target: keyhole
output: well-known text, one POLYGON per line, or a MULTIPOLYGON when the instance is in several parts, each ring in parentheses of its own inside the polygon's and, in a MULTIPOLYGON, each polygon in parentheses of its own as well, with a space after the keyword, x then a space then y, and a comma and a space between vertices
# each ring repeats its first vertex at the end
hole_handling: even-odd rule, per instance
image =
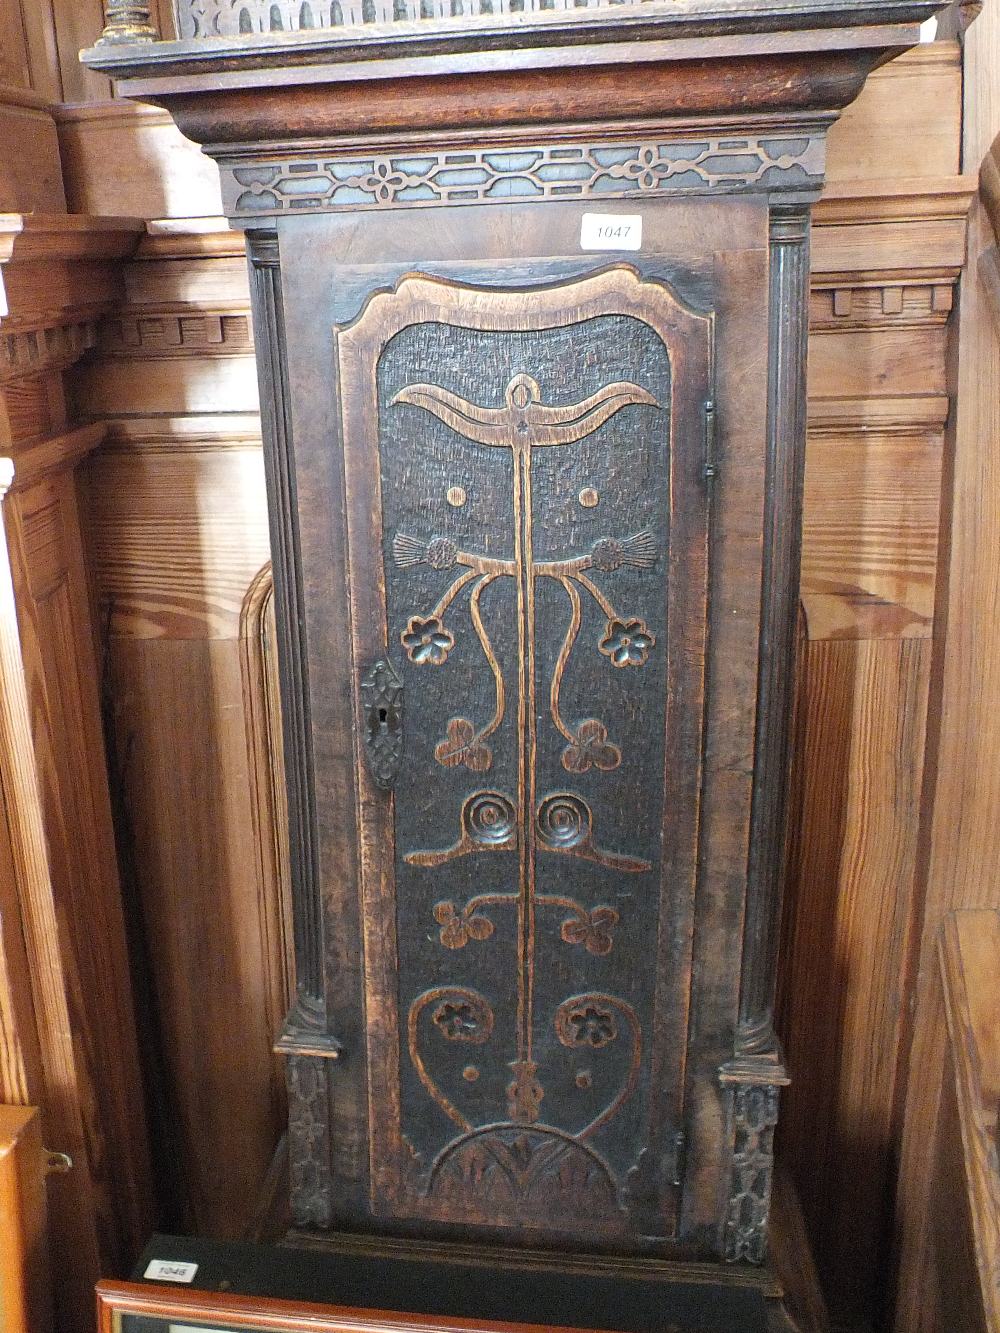
POLYGON ((379 729, 383 731, 387 729, 388 717, 388 710, 384 707, 379 707, 377 711, 378 717, 379 729))

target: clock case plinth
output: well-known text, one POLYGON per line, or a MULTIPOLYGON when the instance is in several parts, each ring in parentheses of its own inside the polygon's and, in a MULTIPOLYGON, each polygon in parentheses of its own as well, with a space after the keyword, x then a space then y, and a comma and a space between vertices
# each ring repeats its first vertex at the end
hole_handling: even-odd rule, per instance
MULTIPOLYGON (((520 1244, 559 1251, 760 1264, 765 1258, 779 1089, 788 1081, 772 1022, 793 685, 804 443, 810 207, 822 189, 826 130, 875 66, 913 44, 934 0, 751 0, 741 3, 651 3, 424 18, 245 35, 227 31, 240 6, 218 7, 217 33, 168 42, 105 41, 84 59, 119 78, 120 92, 159 104, 220 164, 226 213, 247 235, 270 507, 296 931, 297 999, 278 1044, 289 1060, 291 1211, 301 1234, 350 1231, 441 1243, 520 1244), (585 211, 641 217, 642 246, 629 253, 580 249, 585 211), (481 681, 463 690, 477 639, 481 681)), ((182 32, 213 10, 179 0, 182 32)))

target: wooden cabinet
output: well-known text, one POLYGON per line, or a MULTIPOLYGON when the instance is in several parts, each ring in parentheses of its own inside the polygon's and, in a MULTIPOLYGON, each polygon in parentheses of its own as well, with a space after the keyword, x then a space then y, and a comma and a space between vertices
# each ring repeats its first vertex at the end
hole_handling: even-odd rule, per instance
MULTIPOLYGON (((564 205, 544 216, 506 208, 502 231, 485 207, 475 215, 460 259, 451 232, 421 215, 406 232, 407 260, 330 267, 320 276, 312 259, 282 262, 292 390, 295 440, 313 444, 295 460, 298 487, 343 486, 344 525, 301 523, 302 558, 318 595, 304 605, 314 697, 343 707, 314 746, 314 764, 342 782, 357 818, 356 875, 332 873, 352 855, 353 823, 331 829, 319 876, 332 890, 325 949, 356 960, 349 983, 328 990, 330 1020, 347 1065, 366 1046, 368 1083, 337 1099, 356 1136, 372 1141, 369 1162, 334 1147, 330 1215, 317 1197, 314 1217, 547 1233, 588 1245, 673 1239, 681 1217, 688 1133, 704 1152, 686 1089, 709 637, 709 548, 716 417, 737 415, 728 376, 716 404, 715 343, 735 354, 734 322, 715 313, 765 276, 766 212, 751 207, 704 220, 692 205, 664 203, 644 211, 645 251, 631 263, 578 251, 583 205, 564 205), (713 229, 720 249, 707 266, 700 246, 713 229)), ((752 574, 739 587, 717 586, 753 622, 760 589, 752 574)), ((753 740, 743 708, 717 742, 748 750, 753 740)), ((314 252, 338 252, 336 224, 316 220, 314 252)), ((742 461, 761 498, 761 432, 742 461)), ((751 695, 753 680, 729 654, 718 668, 751 695)), ((760 299, 742 314, 745 335, 766 325, 760 299)), ((387 218, 365 240, 373 262, 384 250, 387 218)), ((763 421, 763 385, 741 405, 749 417, 763 421)), ((750 571, 760 553, 751 539, 745 553, 750 571)))
POLYGON ((159 101, 220 161, 227 212, 247 232, 269 484, 296 919, 297 1000, 279 1040, 289 1068, 292 1208, 296 1226, 654 1256, 764 1260, 779 1087, 788 1082, 772 1022, 801 516, 809 209, 822 187, 824 130, 878 62, 911 43, 932 2, 789 3, 628 7, 441 19, 376 13, 305 33, 221 14, 210 37, 195 30, 175 46, 107 42, 87 58, 128 77, 124 91, 159 101))
MULTIPOLYGON (((305 627, 300 659, 310 682, 302 742, 288 757, 317 803, 314 887, 300 904, 300 1005, 281 1041, 291 1057, 293 1198, 299 1225, 365 1227, 600 1247, 701 1252, 718 1244, 718 1187, 731 1168, 721 1129, 733 1099, 718 1075, 732 1056, 740 978, 742 866, 750 809, 761 585, 760 523, 740 520, 764 512, 767 376, 746 376, 743 349, 767 342, 769 216, 763 201, 642 201, 643 249, 628 258, 579 249, 586 203, 467 209, 458 221, 417 212, 402 235, 391 213, 372 217, 342 264, 346 219, 323 217, 248 239, 258 281, 281 293, 267 335, 284 368, 293 458, 271 485, 322 498, 313 516, 296 507, 301 602, 288 621, 305 627), (318 1009, 332 1038, 321 1055, 308 1018, 318 1009)), ((735 1205, 726 1245, 758 1247, 770 1180, 758 1159, 745 1230, 735 1205)), ((766 1137, 774 1106, 770 1091, 746 1093, 766 1137)), ((785 1078, 773 1047, 767 1053, 768 1088, 785 1078)))

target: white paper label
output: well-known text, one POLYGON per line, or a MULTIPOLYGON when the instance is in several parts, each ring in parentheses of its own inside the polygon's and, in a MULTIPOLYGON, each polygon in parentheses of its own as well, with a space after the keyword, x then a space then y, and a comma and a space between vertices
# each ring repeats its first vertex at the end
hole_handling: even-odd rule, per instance
POLYGON ((198 1264, 190 1262, 169 1261, 153 1259, 148 1265, 144 1273, 144 1278, 148 1279, 181 1283, 189 1283, 193 1281, 198 1269, 198 1264))
POLYGON ((580 245, 583 250, 637 250, 641 247, 642 221, 641 215, 630 215, 585 213, 582 218, 580 245))

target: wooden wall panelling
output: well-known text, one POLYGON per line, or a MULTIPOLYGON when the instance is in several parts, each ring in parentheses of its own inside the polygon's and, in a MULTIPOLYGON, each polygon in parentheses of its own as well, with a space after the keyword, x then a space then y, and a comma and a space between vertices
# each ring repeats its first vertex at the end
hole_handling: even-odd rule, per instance
POLYGON ((791 963, 782 985, 782 1021, 793 1082, 787 1094, 788 1116, 780 1150, 798 1185, 815 1256, 835 1321, 844 1327, 866 1319, 880 1303, 893 1184, 894 1096, 905 996, 902 985, 911 918, 930 647, 921 639, 810 641, 803 651, 798 781, 801 810, 787 893, 785 955, 791 963))
POLYGON ((242 237, 189 226, 186 234, 170 228, 150 236, 124 274, 127 299, 105 322, 91 362, 74 376, 76 401, 108 420, 108 443, 87 467, 89 545, 101 599, 108 610, 119 760, 124 768, 132 842, 164 1045, 167 1104, 160 1110, 179 1127, 178 1190, 187 1203, 183 1222, 205 1234, 238 1236, 248 1225, 284 1120, 283 1076, 271 1047, 288 1002, 283 909, 275 877, 284 854, 273 825, 281 810, 266 739, 275 722, 261 667, 266 654, 268 534, 242 237))
POLYGON ((119 100, 63 105, 55 110, 67 203, 71 211, 90 214, 111 214, 156 219, 171 217, 218 217, 222 208, 218 166, 179 131, 168 113, 158 108, 119 100), (121 171, 121 162, 129 162, 129 171, 121 171))
POLYGON ((278 676, 273 575, 269 560, 251 584, 242 608, 239 639, 255 849, 258 861, 257 887, 260 922, 266 965, 269 1031, 277 1035, 284 1022, 295 990, 294 942, 290 880, 287 798, 286 794, 279 681, 278 676))
POLYGON ((796 1180, 834 1322, 846 1328, 872 1319, 883 1299, 898 1131, 895 1113, 906 1020, 905 975, 913 918, 918 906, 915 876, 948 395, 945 364, 954 289, 964 257, 970 181, 948 176, 866 187, 834 186, 818 209, 813 249, 809 414, 801 591, 808 636, 802 656, 797 771, 800 808, 793 842, 785 924, 782 1012, 792 1075, 781 1149, 796 1180))
POLYGON ((92 45, 102 32, 104 25, 102 0, 43 0, 51 6, 56 37, 63 101, 77 102, 111 97, 111 85, 109 80, 82 65, 79 60, 79 50, 92 45))
POLYGON ((995 1018, 1000 1007, 1000 911, 966 909, 946 916, 939 938, 941 986, 948 1033, 947 1056, 943 1071, 942 1103, 933 1155, 935 1193, 938 1203, 934 1211, 932 1234, 937 1279, 936 1302, 938 1325, 985 1333, 1000 1327, 1000 1171, 997 1160, 997 1139, 1000 1116, 1000 1029, 995 1018))
POLYGON ((876 192, 887 179, 930 178, 952 175, 959 168, 961 125, 961 49, 955 40, 925 43, 879 69, 870 79, 860 97, 846 110, 830 132, 828 142, 828 183, 877 181, 876 192))
POLYGON ((58 212, 66 209, 57 132, 52 112, 46 99, 28 88, 0 87, 0 133, 3 137, 4 151, 0 158, 0 211, 25 211, 58 212))
POLYGON ((6 502, 8 540, 37 803, 46 845, 45 878, 39 865, 20 893, 40 1081, 36 1090, 53 1146, 71 1153, 75 1168, 52 1186, 52 1233, 59 1269, 59 1313, 65 1328, 87 1328, 91 1314, 91 1288, 99 1271, 124 1270, 148 1233, 152 1220, 144 1110, 123 919, 100 724, 94 628, 81 540, 74 467, 103 438, 103 425, 72 425, 62 375, 93 340, 95 324, 120 296, 112 265, 135 247, 136 225, 37 215, 5 217, 0 224, 0 254, 8 309, 0 328, 0 433, 17 472, 6 502))
POLYGON ((0 1242, 0 1316, 5 1333, 50 1333, 52 1326, 52 1309, 45 1183, 49 1154, 43 1149, 39 1111, 34 1107, 0 1104, 0 1207, 4 1221, 0 1242))
MULTIPOLYGON (((913 1028, 903 1100, 903 1128, 896 1211, 899 1262, 895 1327, 902 1333, 921 1333, 934 1327, 936 1272, 930 1225, 937 1207, 926 1162, 939 1111, 940 1074, 945 1052, 945 1018, 935 975, 937 935, 944 916, 954 909, 1000 905, 996 868, 1000 860, 1000 763, 1000 737, 995 702, 1000 690, 1000 622, 996 616, 1000 524, 1000 342, 979 277, 979 260, 998 243, 984 208, 976 204, 971 218, 968 263, 961 283, 953 457, 945 489, 946 503, 931 699, 927 778, 921 848, 921 911, 916 926, 913 1028)), ((995 76, 1000 60, 1000 8, 989 4, 965 35, 964 168, 975 174, 1000 130, 1000 87, 995 76)))
POLYGON ((0 84, 6 89, 30 90, 51 104, 63 95, 51 0, 0 0, 0 84))
MULTIPOLYGON (((32 706, 26 679, 7 541, 0 542, 0 766, 5 822, 0 854, 12 877, 3 879, 3 937, 5 974, 9 984, 3 1000, 3 1098, 21 1104, 36 1098, 42 1105, 48 1140, 73 1157, 73 1171, 53 1182, 52 1213, 53 1261, 61 1259, 62 1291, 60 1310, 68 1328, 82 1330, 93 1282, 101 1270, 92 1198, 93 1184, 85 1144, 84 1101, 79 1088, 67 983, 61 947, 64 937, 51 873, 44 815, 43 789, 37 769, 32 722, 32 706)), ((13 467, 6 461, 5 490, 13 476, 13 467)))

